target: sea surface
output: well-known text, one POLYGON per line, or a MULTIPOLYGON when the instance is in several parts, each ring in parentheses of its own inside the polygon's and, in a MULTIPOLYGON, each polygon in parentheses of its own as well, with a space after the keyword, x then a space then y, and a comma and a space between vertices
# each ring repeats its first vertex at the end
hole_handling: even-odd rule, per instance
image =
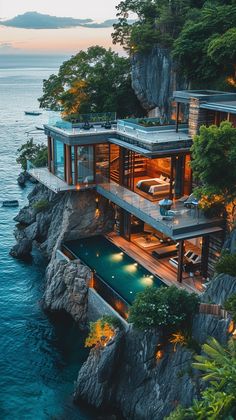
POLYGON ((39 254, 34 255, 32 261, 27 263, 16 260, 9 256, 9 250, 15 242, 13 234, 15 223, 13 219, 20 209, 1 207, 1 200, 18 199, 22 208, 27 202, 27 196, 33 186, 28 186, 24 189, 19 187, 16 180, 20 169, 16 162, 17 149, 29 138, 33 136, 35 141, 40 142, 44 140, 42 132, 35 130, 35 125, 41 125, 48 121, 48 112, 44 111, 40 117, 24 116, 24 110, 38 110, 37 98, 42 95, 42 80, 56 71, 65 57, 7 56, 0 55, 0 419, 22 420, 26 419, 35 420, 96 419, 96 415, 81 407, 74 406, 72 400, 73 387, 80 367, 89 353, 84 348, 84 337, 69 317, 63 316, 49 317, 42 311, 41 302, 44 286, 45 262, 39 254))

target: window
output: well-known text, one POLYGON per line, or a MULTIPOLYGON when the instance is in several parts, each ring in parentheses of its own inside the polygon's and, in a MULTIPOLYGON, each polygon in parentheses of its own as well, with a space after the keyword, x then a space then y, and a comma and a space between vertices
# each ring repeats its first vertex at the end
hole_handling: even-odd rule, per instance
POLYGON ((93 146, 79 146, 77 149, 77 183, 93 183, 94 181, 94 151, 93 146))
POLYGON ((54 160, 55 176, 56 174, 59 178, 64 179, 64 166, 65 162, 64 151, 64 144, 60 141, 56 139, 54 139, 54 160))

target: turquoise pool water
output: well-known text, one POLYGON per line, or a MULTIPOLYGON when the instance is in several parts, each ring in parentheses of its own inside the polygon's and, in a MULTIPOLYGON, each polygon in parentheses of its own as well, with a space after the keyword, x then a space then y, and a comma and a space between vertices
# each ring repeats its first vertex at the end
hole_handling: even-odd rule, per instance
POLYGON ((67 249, 76 257, 81 259, 88 266, 125 300, 128 304, 132 304, 136 294, 148 287, 152 286, 159 287, 165 285, 162 281, 136 262, 119 248, 103 236, 99 235, 98 236, 81 239, 78 241, 69 241, 64 244, 67 249))

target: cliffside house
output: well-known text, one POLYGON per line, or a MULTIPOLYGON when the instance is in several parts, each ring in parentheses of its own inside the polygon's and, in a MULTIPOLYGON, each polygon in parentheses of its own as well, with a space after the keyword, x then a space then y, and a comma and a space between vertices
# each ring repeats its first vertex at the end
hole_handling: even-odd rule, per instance
MULTIPOLYGON (((224 221, 219 217, 208 218, 199 210, 197 200, 190 196, 193 188, 193 181, 190 165, 191 155, 190 151, 193 135, 197 133, 201 125, 219 124, 223 120, 230 120, 236 127, 236 94, 215 91, 201 90, 197 91, 177 91, 173 93, 173 122, 167 125, 153 125, 156 119, 147 119, 141 120, 131 119, 115 121, 114 116, 109 115, 109 124, 106 115, 94 115, 85 117, 92 123, 92 127, 81 122, 67 122, 57 118, 44 127, 48 142, 48 168, 29 168, 30 174, 56 193, 73 190, 78 192, 90 189, 97 190, 96 208, 99 209, 99 197, 103 196, 115 206, 115 222, 114 231, 106 238, 122 252, 132 257, 134 266, 139 264, 151 273, 146 283, 155 276, 166 284, 173 284, 191 291, 201 291, 208 278, 212 275, 215 261, 219 257, 224 237, 224 221), (190 195, 189 203, 185 203, 190 195)), ((64 250, 69 255, 82 256, 74 250, 73 244, 67 245, 64 250)), ((107 295, 106 287, 103 282, 100 292, 107 295)), ((112 289, 117 290, 113 281, 112 289)), ((96 276, 102 278, 102 272, 96 276)))

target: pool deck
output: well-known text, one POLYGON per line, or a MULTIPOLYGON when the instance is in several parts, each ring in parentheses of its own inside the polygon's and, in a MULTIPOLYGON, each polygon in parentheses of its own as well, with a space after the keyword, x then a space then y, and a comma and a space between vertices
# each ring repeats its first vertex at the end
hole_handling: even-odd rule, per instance
POLYGON ((169 286, 174 285, 180 289, 184 289, 191 293, 194 292, 198 294, 202 293, 204 289, 201 281, 201 277, 189 277, 188 273, 183 273, 183 279, 182 283, 177 283, 177 273, 174 268, 171 267, 169 263, 168 258, 162 259, 159 261, 152 257, 151 253, 143 250, 139 247, 133 243, 128 241, 112 232, 106 236, 110 241, 120 248, 137 262, 144 267, 154 275, 160 278, 163 282, 169 286))

